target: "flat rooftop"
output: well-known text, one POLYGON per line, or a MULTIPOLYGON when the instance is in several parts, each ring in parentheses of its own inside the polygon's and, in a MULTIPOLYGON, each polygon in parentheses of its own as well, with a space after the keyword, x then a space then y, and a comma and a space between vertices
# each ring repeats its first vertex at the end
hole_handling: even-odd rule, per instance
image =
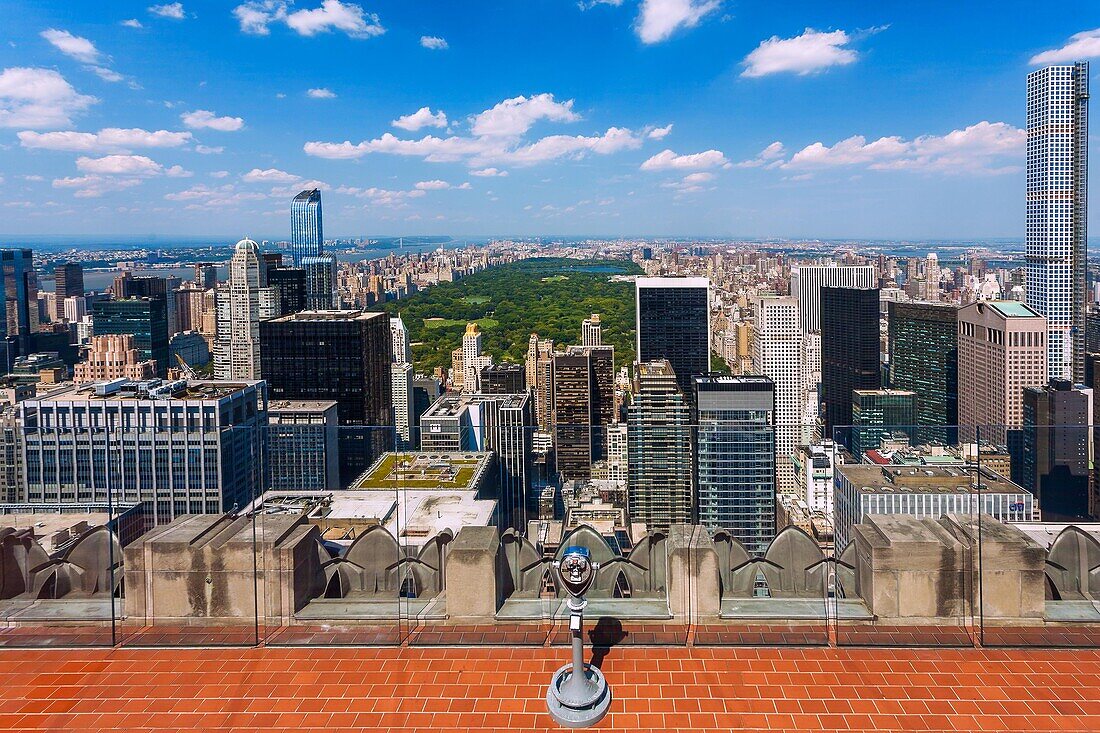
POLYGON ((82 385, 67 383, 58 389, 52 390, 29 399, 25 402, 42 402, 57 401, 66 402, 147 401, 159 399, 188 400, 217 400, 256 385, 259 381, 248 381, 230 382, 210 380, 157 380, 142 382, 115 380, 121 384, 113 391, 103 389, 112 382, 95 382, 82 385), (100 394, 105 391, 110 393, 100 394))
POLYGON ((281 412, 285 413, 294 412, 323 412, 336 407, 338 403, 335 401, 277 400, 273 400, 268 402, 268 412, 281 412))
POLYGON ((459 416, 467 407, 479 405, 489 402, 499 403, 502 407, 512 409, 521 408, 529 398, 526 394, 491 394, 469 393, 444 393, 430 405, 421 418, 447 418, 459 416))
POLYGON ((349 491, 412 489, 426 489, 468 491, 477 491, 494 454, 487 452, 421 452, 385 453, 349 487, 349 491))
MULTIPOLYGON (((975 466, 959 463, 948 466, 939 465, 869 464, 839 464, 835 469, 836 473, 844 476, 863 493, 969 493, 975 490, 978 470, 975 466)), ((1027 493, 1024 488, 984 467, 981 472, 983 494, 994 493, 1027 493)))
POLYGON ((283 323, 299 321, 350 321, 367 320, 378 317, 389 318, 387 314, 382 312, 370 312, 353 309, 345 309, 343 310, 308 310, 281 316, 265 321, 271 323, 283 323))

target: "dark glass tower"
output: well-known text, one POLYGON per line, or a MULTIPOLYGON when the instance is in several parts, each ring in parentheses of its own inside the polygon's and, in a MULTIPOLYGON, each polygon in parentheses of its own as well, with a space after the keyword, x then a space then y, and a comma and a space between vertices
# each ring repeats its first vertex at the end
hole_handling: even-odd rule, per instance
POLYGON ((958 406, 958 332, 957 309, 955 305, 890 301, 888 308, 888 333, 890 358, 889 385, 891 389, 912 391, 916 394, 915 423, 918 427, 914 435, 918 442, 955 443, 957 438, 958 406))
POLYGON ((143 360, 151 359, 156 361, 157 376, 166 378, 169 365, 169 344, 167 302, 164 297, 136 297, 109 301, 98 301, 93 304, 93 331, 95 335, 129 334, 134 336, 134 344, 143 360))
POLYGON ((300 192, 293 198, 291 206, 291 243, 294 265, 299 268, 304 257, 313 257, 322 255, 324 241, 322 219, 321 193, 318 188, 300 192))
MULTIPOLYGON (((821 372, 825 435, 832 436, 834 428, 851 426, 853 389, 873 390, 881 388, 879 310, 879 290, 846 288, 822 287, 820 291, 821 319, 821 372)), ((838 438, 847 445, 848 438, 842 430, 838 438)))
POLYGON ((675 374, 682 393, 690 399, 692 394, 692 377, 710 372, 709 280, 705 278, 639 278, 636 282, 637 361, 642 362, 664 359, 668 360, 675 374))
POLYGON ((299 268, 278 268, 268 268, 267 275, 268 286, 277 290, 280 294, 280 303, 281 315, 296 313, 306 308, 306 272, 299 268))
POLYGON ((481 377, 481 391, 486 394, 526 394, 525 377, 525 371, 522 365, 506 362, 498 364, 485 366, 482 370, 481 377))
POLYGON ((54 271, 55 283, 55 291, 57 298, 62 299, 69 297, 79 297, 85 295, 82 264, 75 262, 66 262, 56 266, 54 271))
POLYGON ((271 398, 275 400, 333 400, 337 402, 337 414, 340 427, 341 483, 346 485, 368 468, 381 452, 392 449, 394 442, 394 413, 392 404, 390 371, 392 343, 389 319, 386 314, 355 311, 330 311, 322 313, 306 311, 260 322, 261 373, 268 382, 271 398))
POLYGON ((33 254, 31 249, 0 249, 0 267, 3 279, 3 299, 0 320, 3 330, 2 334, 4 355, 3 364, 5 372, 9 372, 15 357, 34 352, 33 338, 38 325, 38 299, 37 277, 33 264, 33 254))
POLYGON ((1023 390, 1022 478, 1023 486, 1037 496, 1043 522, 1072 522, 1082 520, 1095 520, 1097 512, 1090 494, 1090 404, 1093 397, 1068 380, 1052 378, 1046 387, 1028 387, 1023 390))
POLYGON ((751 553, 763 555, 776 533, 776 461, 774 416, 775 412, 775 383, 766 376, 728 376, 712 374, 694 377, 696 438, 694 449, 698 522, 710 529, 730 531, 751 553))

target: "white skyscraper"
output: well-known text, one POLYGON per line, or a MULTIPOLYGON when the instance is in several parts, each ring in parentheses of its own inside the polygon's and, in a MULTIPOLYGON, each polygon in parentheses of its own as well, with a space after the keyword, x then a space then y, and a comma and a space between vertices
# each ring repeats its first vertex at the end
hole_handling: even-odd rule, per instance
POLYGON ((408 331, 400 316, 390 318, 390 325, 393 343, 393 361, 396 363, 412 363, 410 340, 408 331))
POLYGON ((412 437, 413 415, 413 368, 409 362, 391 363, 391 394, 395 417, 395 430, 397 438, 398 450, 406 450, 413 445, 412 437))
POLYGON ((1086 300, 1088 119, 1087 114, 1089 66, 1086 61, 1073 64, 1048 67, 1028 74, 1027 83, 1027 136, 1026 299, 1029 306, 1047 318, 1049 336, 1047 340, 1049 375, 1083 381, 1086 300))
POLYGON ((230 262, 228 283, 217 291, 216 298, 217 319, 215 353, 215 377, 220 380, 260 380, 260 354, 259 321, 279 316, 278 292, 274 289, 266 287, 266 270, 261 260, 258 243, 249 239, 243 239, 236 244, 235 252, 230 262))
POLYGON ((491 357, 482 354, 482 336, 477 322, 470 322, 467 326, 462 342, 463 392, 476 393, 480 391, 480 382, 481 370, 492 363, 491 357))
POLYGON ((753 348, 753 366, 756 373, 771 378, 775 385, 775 430, 777 489, 780 493, 794 493, 797 486, 791 459, 796 446, 803 441, 804 383, 802 368, 803 357, 802 353, 803 337, 799 314, 799 300, 789 297, 764 296, 755 300, 757 327, 753 348))
POLYGON ((820 292, 822 287, 838 287, 868 289, 876 286, 874 265, 839 265, 834 263, 826 265, 799 265, 791 267, 791 278, 790 295, 798 300, 801 326, 803 332, 820 332, 820 292))
POLYGON ((582 346, 602 346, 602 330, 600 314, 594 313, 582 322, 582 346))

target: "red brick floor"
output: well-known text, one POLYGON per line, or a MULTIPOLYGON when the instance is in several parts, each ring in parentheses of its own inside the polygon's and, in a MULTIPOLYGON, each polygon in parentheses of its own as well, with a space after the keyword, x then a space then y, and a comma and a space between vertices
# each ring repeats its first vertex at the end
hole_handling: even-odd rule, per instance
MULTIPOLYGON (((560 647, 394 648, 379 647, 261 648, 185 649, 44 649, 0 650, 0 729, 75 731, 104 730, 257 730, 316 731, 417 729, 425 731, 553 730, 544 709, 545 685, 552 671, 564 662, 566 650, 560 647)), ((619 646, 610 649, 601 663, 616 698, 600 730, 795 730, 960 731, 981 730, 1100 731, 1100 650, 1039 650, 659 647, 619 646)))

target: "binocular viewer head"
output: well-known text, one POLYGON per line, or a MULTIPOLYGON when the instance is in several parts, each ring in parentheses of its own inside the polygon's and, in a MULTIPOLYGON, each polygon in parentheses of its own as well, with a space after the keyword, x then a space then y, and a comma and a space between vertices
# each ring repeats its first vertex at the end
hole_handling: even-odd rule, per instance
POLYGON ((569 594, 576 598, 582 597, 590 587, 594 579, 595 572, 598 568, 598 563, 593 563, 590 559, 588 549, 579 545, 566 548, 560 561, 556 563, 559 577, 562 585, 569 594))

